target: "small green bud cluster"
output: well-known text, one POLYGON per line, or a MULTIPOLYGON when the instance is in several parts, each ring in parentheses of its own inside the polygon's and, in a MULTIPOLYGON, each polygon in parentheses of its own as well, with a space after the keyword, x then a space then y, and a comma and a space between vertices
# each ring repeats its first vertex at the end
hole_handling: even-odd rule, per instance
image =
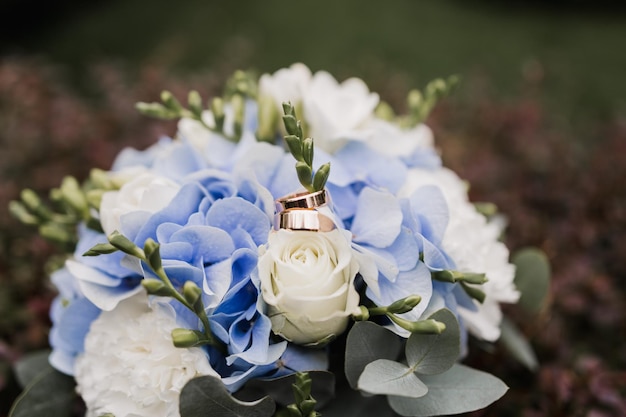
POLYGON ((203 117, 204 107, 201 95, 195 90, 190 91, 187 98, 187 107, 183 106, 170 91, 161 92, 161 103, 155 102, 150 103, 140 102, 136 104, 137 111, 147 116, 166 120, 184 118, 188 118, 198 121, 207 129, 220 134, 230 141, 237 142, 241 139, 245 118, 245 98, 255 98, 257 93, 256 83, 252 76, 242 71, 238 71, 227 81, 224 97, 215 97, 208 101, 207 108, 211 110, 214 120, 214 126, 207 124, 203 117), (230 103, 233 111, 233 134, 227 134, 224 130, 225 113, 224 111, 225 103, 230 103))
POLYGON ((382 307, 378 306, 369 308, 361 305, 359 314, 353 315, 353 319, 357 321, 363 321, 368 320, 371 316, 384 315, 388 317, 393 322, 402 328, 412 333, 433 334, 441 334, 445 329, 445 324, 441 322, 431 319, 426 320, 410 321, 396 315, 409 312, 422 301, 420 295, 411 295, 394 302, 387 306, 382 307))
POLYGON ((312 380, 307 372, 299 372, 295 374, 296 381, 292 386, 295 402, 295 403, 289 405, 285 408, 279 411, 276 415, 279 417, 318 417, 322 415, 314 410, 317 401, 311 396, 312 384, 312 380))
POLYGON ((433 279, 444 282, 453 283, 459 283, 461 286, 470 297, 482 303, 484 302, 486 296, 485 292, 469 284, 478 285, 482 285, 488 281, 484 273, 473 273, 448 270, 440 270, 442 271, 433 272, 432 275, 433 279))
POLYGON ((45 203, 33 190, 25 189, 21 192, 20 201, 12 201, 9 206, 12 214, 23 223, 38 227, 40 235, 49 240, 66 245, 71 249, 76 243, 76 225, 83 221, 87 226, 97 231, 102 231, 99 220, 94 215, 94 211, 98 212, 103 193, 107 191, 118 189, 119 185, 110 180, 104 171, 93 168, 88 179, 81 185, 74 177, 68 176, 63 179, 60 186, 51 190, 49 196, 50 205, 45 203))
POLYGON ((156 276, 156 278, 145 278, 140 282, 149 295, 174 298, 195 314, 203 325, 203 331, 179 328, 172 330, 172 336, 173 342, 176 347, 191 347, 209 344, 223 351, 224 345, 215 338, 211 331, 209 322, 202 299, 202 290, 192 281, 185 282, 181 292, 175 288, 163 268, 160 253, 160 245, 152 239, 147 239, 142 250, 133 242, 115 230, 108 238, 108 243, 97 244, 87 251, 83 256, 95 256, 112 253, 119 250, 146 263, 156 276))
MULTIPOLYGON (((395 119, 399 125, 405 128, 411 128, 425 121, 428 116, 439 100, 449 94, 459 83, 459 77, 453 75, 444 80, 439 78, 431 81, 426 86, 423 92, 416 89, 411 90, 407 97, 408 114, 395 119)), ((390 106, 385 102, 381 102, 376 110, 377 116, 390 121, 394 120, 394 113, 390 106)))
POLYGON ((283 103, 283 121, 287 134, 284 138, 290 152, 296 160, 296 171, 301 184, 306 189, 310 192, 320 191, 324 189, 325 185, 330 173, 330 163, 324 163, 313 175, 314 142, 312 138, 304 138, 301 121, 297 119, 296 115, 295 108, 291 103, 283 103))

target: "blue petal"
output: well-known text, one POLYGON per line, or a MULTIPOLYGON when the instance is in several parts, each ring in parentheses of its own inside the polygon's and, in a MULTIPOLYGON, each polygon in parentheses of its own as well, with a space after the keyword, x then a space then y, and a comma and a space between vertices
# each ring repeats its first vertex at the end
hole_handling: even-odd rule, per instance
POLYGON ((261 245, 267 242, 268 237, 271 225, 270 220, 260 209, 249 202, 239 197, 235 197, 216 201, 207 214, 206 219, 208 224, 222 229, 226 231, 233 231, 239 228, 246 230, 249 233, 256 245, 261 245))
POLYGON ((231 237, 223 230, 215 227, 207 226, 190 226, 181 229, 172 235, 170 242, 178 242, 190 245, 193 249, 194 257, 189 261, 194 263, 201 257, 204 263, 212 263, 221 261, 230 256, 235 248, 231 237))
POLYGON ((400 271, 407 271, 413 269, 419 260, 420 252, 419 246, 411 230, 403 226, 402 226, 401 231, 394 243, 386 249, 393 255, 393 256, 400 271))
POLYGON ((422 227, 421 234, 435 244, 439 244, 443 238, 448 223, 449 215, 447 203, 440 189, 435 186, 426 186, 416 189, 410 197, 411 205, 414 215, 421 220, 422 227))
POLYGON ((352 223, 351 231, 354 236, 354 241, 371 245, 375 247, 382 248, 389 246, 395 241, 399 234, 403 218, 402 212, 398 201, 393 195, 387 192, 382 192, 366 187, 362 191, 358 199, 357 210, 352 223))
POLYGON ((413 270, 406 272, 401 272, 398 276, 394 283, 384 279, 379 280, 380 292, 379 298, 368 289, 367 296, 379 306, 386 306, 396 301, 411 295, 418 295, 422 297, 421 301, 414 309, 407 313, 400 315, 410 320, 417 320, 426 309, 430 300, 432 293, 432 281, 430 272, 426 266, 420 262, 413 270))

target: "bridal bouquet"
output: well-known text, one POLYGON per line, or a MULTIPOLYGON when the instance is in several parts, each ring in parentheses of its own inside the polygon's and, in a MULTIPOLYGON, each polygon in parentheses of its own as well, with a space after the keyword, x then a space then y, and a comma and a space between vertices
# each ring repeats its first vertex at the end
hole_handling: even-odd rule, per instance
POLYGON ((82 185, 69 176, 50 196, 55 208, 47 207, 28 189, 11 208, 22 221, 39 226, 40 234, 67 243, 74 250, 51 278, 59 293, 51 308, 50 352, 28 357, 18 366, 17 375, 27 388, 13 406, 12 415, 72 415, 78 396, 84 401, 87 416, 332 416, 389 415, 418 416, 456 414, 485 407, 505 394, 507 387, 499 378, 461 364, 470 336, 492 343, 501 336, 501 303, 516 303, 519 297, 508 249, 499 240, 503 227, 501 218, 468 201, 467 184, 442 164, 430 129, 422 123, 439 97, 447 92, 455 80, 435 80, 422 92, 409 93, 408 114, 398 115, 360 80, 353 78, 340 83, 325 71, 312 74, 306 66, 299 63, 255 80, 240 71, 229 80, 224 95, 205 102, 192 90, 185 105, 165 91, 161 103, 138 103, 138 110, 150 116, 179 120, 175 138, 163 138, 146 150, 123 149, 110 171, 94 170, 82 185))

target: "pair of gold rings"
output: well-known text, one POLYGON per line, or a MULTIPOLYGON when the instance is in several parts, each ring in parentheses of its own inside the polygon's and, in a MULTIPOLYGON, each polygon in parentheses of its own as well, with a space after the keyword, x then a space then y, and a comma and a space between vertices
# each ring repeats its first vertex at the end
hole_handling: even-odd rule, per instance
POLYGON ((334 222, 327 216, 321 213, 318 209, 327 205, 327 194, 325 190, 313 192, 302 192, 290 194, 276 200, 276 211, 275 222, 274 226, 276 230, 281 229, 325 232, 333 230, 335 226, 334 222))

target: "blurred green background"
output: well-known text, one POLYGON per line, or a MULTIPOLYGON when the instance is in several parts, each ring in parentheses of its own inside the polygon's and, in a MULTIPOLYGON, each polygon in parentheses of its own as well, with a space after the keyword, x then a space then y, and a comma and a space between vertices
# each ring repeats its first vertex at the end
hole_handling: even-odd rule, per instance
POLYGON ((521 81, 528 78, 542 81, 542 97, 564 125, 610 117, 626 109, 626 83, 621 81, 626 71, 626 23, 623 2, 562 1, 526 2, 522 1, 400 0, 389 3, 368 0, 318 1, 314 2, 254 1, 248 0, 227 2, 192 0, 176 3, 164 0, 145 1, 141 0, 84 2, 65 0, 43 5, 36 1, 12 1, 6 7, 2 46, 5 53, 20 52, 40 54, 55 62, 69 65, 78 76, 87 63, 104 59, 120 60, 132 66, 149 62, 167 66, 168 70, 181 72, 211 68, 254 68, 264 73, 300 60, 314 69, 326 69, 339 77, 359 76, 375 86, 393 83, 398 76, 409 85, 420 86, 432 78, 452 74, 485 76, 499 96, 517 97, 521 81), (42 9, 35 17, 33 8, 42 9))
POLYGON ((340 80, 357 75, 400 111, 409 88, 421 88, 431 79, 458 73, 463 81, 455 94, 439 105, 429 119, 446 164, 470 181, 474 201, 493 201, 509 219, 507 242, 512 249, 534 244, 547 252, 553 267, 552 303, 537 317, 526 317, 513 307, 505 309, 530 338, 543 366, 534 374, 509 359, 502 350, 475 343, 468 363, 496 374, 512 387, 505 399, 476 415, 616 417, 626 415, 626 238, 626 66, 626 5, 617 1, 398 0, 391 2, 356 0, 300 2, 239 0, 235 1, 56 0, 2 0, 0 10, 0 417, 19 392, 10 367, 25 352, 46 347, 49 303, 55 292, 47 282, 47 260, 61 252, 11 217, 6 206, 26 186, 44 194, 68 173, 83 179, 93 165, 106 169, 122 146, 147 146, 163 134, 173 134, 175 124, 145 119, 134 112, 134 102, 155 100, 160 90, 169 89, 181 98, 192 87, 207 97, 220 91, 226 78, 237 68, 269 73, 299 60, 314 70, 327 69, 340 80))

